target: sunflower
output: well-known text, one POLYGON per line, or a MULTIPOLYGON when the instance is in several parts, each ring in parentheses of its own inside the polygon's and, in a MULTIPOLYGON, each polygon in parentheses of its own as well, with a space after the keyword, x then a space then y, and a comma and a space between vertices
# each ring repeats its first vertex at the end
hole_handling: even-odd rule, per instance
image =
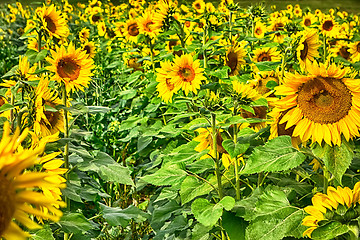
POLYGON ((192 7, 196 12, 196 13, 200 14, 204 13, 205 8, 206 4, 205 4, 204 0, 196 0, 192 3, 192 7))
POLYGON ((303 16, 301 23, 305 28, 308 27, 312 26, 316 21, 317 23, 317 18, 311 13, 309 12, 303 16))
POLYGON ((297 52, 297 57, 299 61, 301 69, 305 69, 307 65, 314 61, 314 57, 319 57, 318 49, 321 44, 319 43, 319 39, 318 34, 316 29, 310 29, 301 32, 300 31, 298 35, 300 39, 299 44, 299 45, 296 50, 297 52))
POLYGON ((331 16, 327 15, 326 16, 325 15, 321 21, 321 25, 320 23, 319 28, 323 35, 330 38, 335 37, 339 32, 338 25, 337 23, 331 16))
POLYGON ((40 81, 35 93, 36 98, 35 99, 35 103, 36 115, 34 123, 34 129, 35 133, 39 136, 47 136, 52 135, 59 132, 64 132, 64 110, 56 110, 55 107, 61 105, 62 101, 57 97, 57 95, 48 88, 49 81, 45 78, 42 78, 40 81))
POLYGON ((130 42, 135 42, 137 41, 137 37, 139 33, 139 28, 137 22, 137 20, 133 19, 128 19, 126 22, 126 26, 123 33, 127 40, 132 41, 130 42))
POLYGON ((344 59, 349 61, 351 58, 350 48, 347 42, 342 40, 336 41, 336 44, 331 48, 330 48, 329 52, 331 53, 330 56, 336 57, 338 56, 344 58, 344 59))
POLYGON ((28 81, 37 80, 37 78, 35 74, 36 66, 30 67, 30 64, 27 56, 20 56, 19 61, 19 66, 17 72, 22 80, 24 81, 28 81))
POLYGON ((351 58, 353 62, 355 62, 360 61, 360 41, 356 41, 358 42, 351 43, 349 44, 349 48, 348 50, 351 55, 351 58))
POLYGON ((53 4, 49 6, 43 6, 38 12, 43 25, 43 27, 48 33, 51 37, 54 36, 55 38, 59 38, 66 37, 69 35, 69 30, 67 24, 65 20, 61 15, 61 12, 57 11, 55 6, 53 4))
POLYGON ((246 50, 238 44, 236 44, 231 46, 230 46, 227 51, 225 59, 225 65, 229 67, 230 67, 230 69, 229 76, 233 76, 237 75, 241 67, 241 65, 245 64, 246 62, 244 58, 247 54, 246 50))
POLYGON ((169 74, 170 75, 175 86, 176 91, 181 88, 185 92, 186 96, 190 91, 196 94, 198 89, 200 89, 201 81, 206 79, 203 73, 204 69, 200 67, 200 60, 194 60, 190 54, 186 54, 179 57, 175 56, 174 62, 173 69, 169 74))
POLYGON ((343 224, 347 224, 356 219, 360 215, 356 209, 359 205, 360 186, 360 182, 355 184, 353 191, 347 187, 343 188, 339 186, 335 188, 331 186, 327 188, 327 194, 320 193, 316 193, 312 198, 312 205, 308 206, 304 208, 305 212, 310 214, 304 218, 301 224, 309 228, 303 232, 303 236, 307 236, 310 238, 313 231, 328 222, 335 221, 339 222, 343 224))
POLYGON ((279 17, 277 18, 272 18, 271 20, 271 24, 268 28, 268 31, 273 32, 274 32, 272 37, 273 41, 278 43, 282 43, 284 38, 285 38, 285 35, 280 33, 279 31, 283 31, 285 30, 285 26, 289 21, 290 20, 286 17, 279 17))
POLYGON ((31 215, 44 219, 48 219, 54 221, 58 221, 63 214, 56 206, 64 207, 64 203, 53 198, 45 196, 43 192, 39 191, 39 187, 43 186, 54 187, 58 187, 61 185, 50 182, 47 178, 53 174, 47 173, 33 172, 24 170, 35 165, 38 159, 38 155, 43 152, 44 146, 40 146, 34 149, 25 149, 18 151, 17 150, 22 141, 28 136, 28 128, 21 135, 18 127, 13 136, 10 136, 10 124, 5 121, 3 135, 0 144, 0 156, 1 160, 0 169, 0 184, 1 200, 0 209, 0 236, 6 239, 25 239, 31 235, 23 231, 18 225, 18 223, 29 229, 36 229, 41 227, 28 216, 31 215), (40 209, 47 208, 46 212, 40 209))
POLYGON ((71 42, 67 49, 63 46, 59 47, 57 45, 55 51, 51 50, 51 57, 47 57, 46 59, 51 65, 45 68, 54 73, 53 80, 64 83, 67 91, 75 90, 80 89, 78 90, 84 91, 84 87, 87 87, 92 75, 91 71, 94 66, 92 59, 88 58, 86 52, 81 49, 75 49, 74 45, 71 42))
POLYGON ((82 50, 85 51, 88 56, 88 58, 94 58, 94 57, 96 53, 96 47, 94 42, 92 41, 87 41, 82 44, 82 50))
POLYGON ((260 21, 257 21, 254 28, 254 35, 255 37, 260 39, 264 38, 264 34, 266 33, 267 29, 266 25, 260 21))
MULTIPOLYGON (((274 47, 261 47, 263 48, 258 48, 253 51, 254 55, 251 62, 256 63, 268 61, 273 62, 280 62, 281 60, 280 52, 274 47)), ((257 73, 260 72, 260 71, 254 63, 252 66, 253 67, 253 71, 257 73)), ((265 71, 266 74, 269 71, 265 71)))
POLYGON ((161 29, 165 30, 168 26, 169 17, 175 12, 175 8, 178 7, 171 1, 173 0, 162 0, 158 2, 155 7, 156 10, 154 15, 153 18, 154 25, 154 29, 161 29))
POLYGON ((165 61, 160 63, 161 67, 157 69, 157 76, 156 81, 159 82, 157 86, 157 91, 159 92, 159 96, 166 102, 172 102, 172 97, 175 92, 176 94, 175 86, 173 82, 172 81, 171 77, 169 77, 169 73, 172 71, 173 67, 171 63, 172 62, 165 61))
POLYGON ((153 19, 153 13, 149 11, 145 11, 143 15, 142 16, 138 18, 139 28, 139 32, 152 38, 155 38, 159 32, 158 29, 155 29, 153 19))
POLYGON ((300 8, 294 8, 293 12, 296 17, 300 18, 302 15, 302 9, 300 8))
POLYGON ((302 142, 305 142, 311 138, 312 142, 318 142, 320 145, 323 140, 330 145, 332 144, 341 145, 341 134, 345 137, 346 141, 358 135, 358 131, 360 124, 360 89, 356 79, 344 78, 345 74, 350 70, 348 68, 340 69, 334 64, 327 67, 323 64, 319 65, 315 62, 307 66, 308 74, 304 76, 297 73, 285 73, 284 84, 275 88, 277 94, 285 97, 276 102, 276 107, 273 111, 283 115, 279 123, 280 124, 286 123, 285 130, 294 127, 292 134, 294 137, 299 136, 302 142))

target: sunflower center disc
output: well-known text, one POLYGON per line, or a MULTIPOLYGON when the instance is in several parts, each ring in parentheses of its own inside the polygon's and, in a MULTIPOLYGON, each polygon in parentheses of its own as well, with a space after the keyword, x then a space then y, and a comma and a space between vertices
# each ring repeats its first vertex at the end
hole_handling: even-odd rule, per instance
POLYGON ((261 53, 258 58, 258 60, 257 58, 258 62, 269 61, 271 61, 271 56, 267 53, 261 53))
POLYGON ((357 52, 359 52, 360 54, 360 43, 358 43, 357 46, 357 52))
POLYGON ((317 123, 324 124, 329 124, 337 122, 341 119, 346 116, 351 108, 352 102, 352 96, 350 92, 344 83, 338 79, 318 77, 309 81, 305 83, 300 87, 297 100, 300 108, 305 116, 312 121, 317 123))
POLYGON ((169 91, 172 91, 174 88, 174 84, 170 82, 170 78, 166 78, 166 85, 169 91))
POLYGON ((231 51, 227 56, 227 60, 226 65, 230 67, 231 71, 231 73, 230 74, 234 72, 236 70, 238 63, 237 54, 235 52, 231 51))
POLYGON ((91 49, 90 46, 86 45, 84 48, 84 49, 86 52, 86 54, 90 54, 91 53, 91 49))
POLYGON ((308 45, 306 41, 306 40, 302 43, 304 47, 303 50, 300 51, 300 56, 301 60, 307 59, 306 58, 308 51, 308 45))
POLYGON ((324 22, 323 25, 323 29, 326 31, 331 31, 333 27, 334 26, 332 21, 330 20, 328 20, 324 22))
POLYGON ((12 189, 12 185, 7 178, 1 175, 0 176, 0 236, 5 232, 12 220, 15 210, 15 194, 16 194, 13 188, 12 189))
POLYGON ((133 36, 137 36, 139 33, 138 27, 136 23, 129 25, 128 28, 129 35, 133 36))
POLYGON ((65 58, 60 60, 57 67, 57 71, 60 77, 63 78, 69 78, 72 80, 74 80, 78 78, 80 71, 81 68, 80 67, 75 61, 69 58, 65 58))
POLYGON ((187 82, 191 82, 194 78, 195 77, 194 70, 188 66, 185 67, 181 69, 180 70, 180 74, 184 81, 187 82))
POLYGON ((305 19, 304 24, 306 26, 310 26, 311 24, 311 23, 310 19, 306 18, 308 19, 305 19))
POLYGON ((56 26, 52 19, 49 17, 48 16, 44 17, 44 18, 47 25, 48 30, 53 33, 55 33, 56 30, 56 26))

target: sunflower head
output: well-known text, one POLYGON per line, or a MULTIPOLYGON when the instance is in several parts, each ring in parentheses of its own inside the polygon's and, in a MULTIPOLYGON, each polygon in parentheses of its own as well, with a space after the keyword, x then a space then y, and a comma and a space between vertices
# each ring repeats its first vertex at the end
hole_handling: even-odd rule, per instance
POLYGON ((43 27, 50 36, 51 37, 53 36, 57 38, 67 37, 69 33, 69 30, 66 22, 59 11, 57 11, 55 5, 46 6, 44 5, 41 9, 37 10, 37 14, 38 13, 42 23, 43 27))
POLYGON ((227 49, 225 61, 226 66, 230 67, 230 71, 229 74, 230 76, 234 76, 238 74, 241 68, 241 66, 245 64, 246 62, 244 58, 245 57, 247 53, 245 49, 238 44, 231 46, 227 49))

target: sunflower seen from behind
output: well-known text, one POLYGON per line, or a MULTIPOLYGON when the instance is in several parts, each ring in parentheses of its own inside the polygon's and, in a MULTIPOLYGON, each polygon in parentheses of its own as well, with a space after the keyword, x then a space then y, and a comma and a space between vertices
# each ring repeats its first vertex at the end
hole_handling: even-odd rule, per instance
POLYGON ((285 73, 284 84, 274 88, 277 95, 284 96, 276 102, 273 112, 282 115, 282 117, 278 124, 285 124, 285 130, 293 128, 292 136, 300 138, 303 143, 309 140, 321 144, 323 140, 328 144, 340 145, 342 140, 342 135, 347 142, 354 137, 359 135, 360 119, 360 88, 357 79, 345 78, 345 76, 348 72, 349 68, 341 68, 333 64, 327 67, 323 64, 318 64, 315 62, 307 67, 308 72, 305 76, 297 73, 285 73))
POLYGON ((180 89, 184 91, 186 96, 190 92, 197 94, 198 89, 200 89, 201 81, 206 79, 204 75, 203 76, 204 69, 200 67, 200 62, 198 59, 194 61, 191 54, 185 54, 180 56, 180 57, 176 55, 174 60, 173 69, 169 74, 175 87, 175 91, 178 91, 180 89))
POLYGON ((44 151, 44 146, 39 146, 33 149, 24 149, 18 150, 18 148, 27 136, 29 131, 26 128, 20 135, 20 130, 17 128, 14 134, 10 136, 10 126, 9 122, 5 122, 3 135, 0 144, 0 199, 0 236, 6 239, 13 240, 20 240, 25 239, 31 235, 18 226, 19 223, 27 229, 37 229, 42 227, 29 217, 30 215, 47 220, 58 221, 63 213, 57 208, 65 206, 64 202, 45 196, 43 192, 38 189, 45 186, 50 187, 60 187, 61 185, 53 183, 46 178, 53 176, 50 173, 26 171, 26 169, 33 166, 37 163, 39 156, 44 151), (41 209, 47 208, 46 212, 41 209))
POLYGON ((52 57, 47 57, 46 60, 51 64, 45 68, 54 73, 52 80, 54 80, 64 84, 67 92, 79 90, 84 91, 84 87, 87 87, 91 79, 92 74, 91 70, 92 70, 94 66, 92 58, 88 58, 86 52, 80 48, 76 49, 74 45, 71 42, 67 48, 62 45, 61 47, 56 46, 56 49, 50 51, 52 57))

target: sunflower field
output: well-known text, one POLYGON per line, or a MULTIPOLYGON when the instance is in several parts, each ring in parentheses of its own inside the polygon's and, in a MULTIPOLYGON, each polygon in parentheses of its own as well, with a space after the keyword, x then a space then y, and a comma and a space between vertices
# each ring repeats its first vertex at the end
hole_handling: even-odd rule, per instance
POLYGON ((27 6, 20 4, 0 4, 0 239, 23 240, 153 239, 228 240, 333 239, 355 240, 360 238, 360 22, 359 15, 333 7, 324 11, 289 4, 284 10, 257 4, 244 8, 230 0, 213 3, 200 0, 184 3, 173 0, 150 1, 134 0, 116 5, 109 1, 91 0, 73 5, 66 0, 48 1, 27 6))

